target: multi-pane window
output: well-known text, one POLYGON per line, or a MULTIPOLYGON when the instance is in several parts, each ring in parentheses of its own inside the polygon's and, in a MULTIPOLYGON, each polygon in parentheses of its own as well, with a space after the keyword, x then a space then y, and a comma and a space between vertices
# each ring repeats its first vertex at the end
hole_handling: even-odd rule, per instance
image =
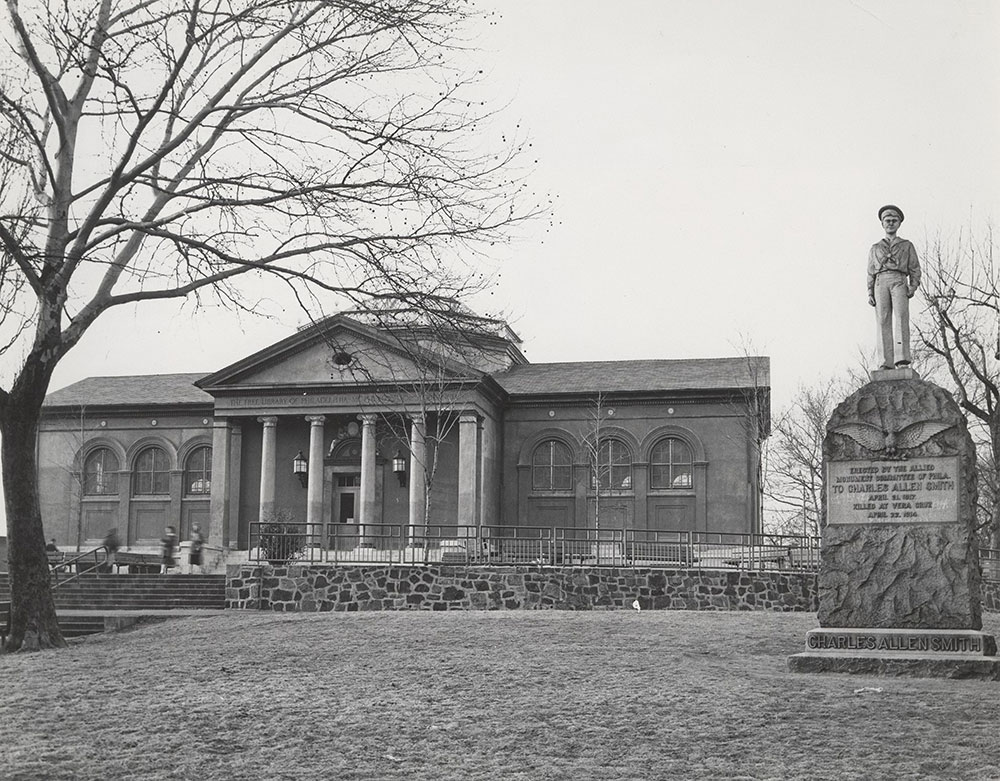
POLYGON ((600 442, 596 454, 596 460, 592 458, 591 465, 591 489, 596 487, 601 491, 630 491, 632 487, 632 460, 630 451, 625 443, 616 439, 605 439, 600 442))
POLYGON ((133 495, 139 496, 148 495, 165 495, 169 493, 169 461, 166 453, 161 447, 151 446, 140 452, 136 459, 133 474, 133 495))
POLYGON ((572 486, 572 458, 570 449, 560 441, 554 440, 548 440, 538 445, 534 451, 532 461, 532 486, 534 490, 570 490, 572 486))
POLYGON ((118 477, 119 463, 117 457, 111 449, 102 447, 94 450, 86 457, 84 467, 84 494, 90 496, 97 496, 118 495, 118 477))
POLYGON ((652 449, 650 459, 650 488, 655 489, 689 489, 693 487, 692 474, 692 452, 690 446, 682 440, 671 437, 660 440, 652 449))
POLYGON ((193 450, 186 459, 184 471, 184 492, 186 496, 208 495, 211 490, 212 468, 212 449, 208 446, 201 446, 193 450))

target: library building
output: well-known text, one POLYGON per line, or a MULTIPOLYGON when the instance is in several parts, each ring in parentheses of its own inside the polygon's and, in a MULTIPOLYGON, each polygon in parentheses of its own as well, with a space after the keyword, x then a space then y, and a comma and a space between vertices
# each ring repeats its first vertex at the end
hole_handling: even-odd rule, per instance
POLYGON ((519 338, 504 321, 464 311, 437 325, 412 312, 351 310, 328 317, 213 373, 91 377, 51 393, 45 402, 38 444, 40 487, 45 534, 66 551, 93 548, 114 528, 127 551, 155 551, 167 525, 184 541, 197 523, 208 544, 231 562, 254 546, 254 529, 262 523, 299 523, 313 544, 322 547, 351 538, 357 546, 408 545, 418 538, 463 536, 463 529, 651 530, 750 533, 760 531, 761 481, 760 444, 769 432, 769 360, 764 357, 530 363, 521 352, 519 338))

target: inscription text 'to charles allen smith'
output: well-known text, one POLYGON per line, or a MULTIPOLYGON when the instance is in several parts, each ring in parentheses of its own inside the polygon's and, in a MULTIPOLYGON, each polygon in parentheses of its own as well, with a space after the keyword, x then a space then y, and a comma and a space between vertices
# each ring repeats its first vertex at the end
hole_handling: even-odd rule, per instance
POLYGON ((925 457, 912 462, 895 460, 864 462, 829 462, 827 466, 828 518, 831 524, 912 523, 953 523, 959 519, 958 457, 925 457))

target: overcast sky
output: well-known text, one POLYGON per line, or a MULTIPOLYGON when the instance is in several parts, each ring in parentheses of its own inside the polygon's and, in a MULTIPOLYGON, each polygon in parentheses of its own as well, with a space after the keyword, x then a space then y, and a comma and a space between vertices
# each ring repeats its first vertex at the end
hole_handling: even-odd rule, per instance
MULTIPOLYGON (((1000 218, 1000 1, 726 0, 482 0, 500 11, 478 40, 490 95, 509 104, 502 120, 527 132, 532 144, 533 188, 554 195, 556 223, 548 233, 541 224, 505 257, 499 287, 479 307, 509 312, 533 362, 738 355, 743 335, 772 360, 774 406, 785 405, 797 387, 840 373, 873 345, 873 313, 866 303, 865 269, 868 247, 882 236, 876 213, 885 202, 897 203, 907 216, 900 232, 922 250, 927 237, 1000 218)), ((292 310, 284 322, 258 322, 216 311, 197 317, 160 305, 106 315, 56 371, 52 390, 92 375, 212 371, 289 334, 302 318, 292 310)))

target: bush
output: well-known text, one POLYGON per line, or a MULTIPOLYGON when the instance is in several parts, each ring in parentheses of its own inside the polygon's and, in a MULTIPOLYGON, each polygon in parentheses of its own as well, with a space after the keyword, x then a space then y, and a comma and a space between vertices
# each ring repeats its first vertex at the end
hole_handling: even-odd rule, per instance
POLYGON ((306 542, 306 537, 304 527, 297 523, 295 517, 286 511, 280 510, 260 523, 258 545, 261 557, 266 559, 272 564, 282 563, 298 558, 306 542))

